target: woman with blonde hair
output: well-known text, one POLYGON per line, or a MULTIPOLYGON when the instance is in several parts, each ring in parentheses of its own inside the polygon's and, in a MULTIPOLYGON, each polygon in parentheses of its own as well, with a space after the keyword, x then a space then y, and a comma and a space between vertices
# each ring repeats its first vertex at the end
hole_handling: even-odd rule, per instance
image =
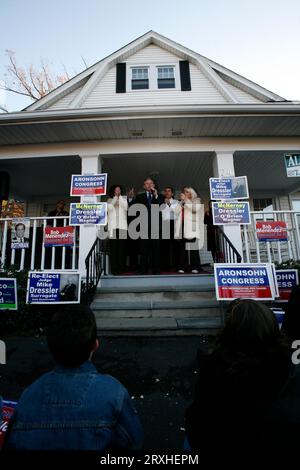
POLYGON ((199 249, 203 246, 204 238, 204 226, 203 222, 204 218, 204 214, 203 205, 195 190, 191 187, 183 187, 180 197, 180 204, 176 207, 174 211, 176 215, 175 226, 175 236, 178 240, 179 246, 179 273, 183 273, 189 270, 195 274, 202 270, 200 266, 200 260, 199 249))
POLYGON ((122 195, 123 191, 121 185, 115 184, 109 189, 109 198, 107 201, 108 214, 107 215, 107 221, 109 237, 110 261, 112 275, 118 275, 125 271, 126 245, 128 223, 127 225, 127 214, 128 206, 127 197, 122 195))

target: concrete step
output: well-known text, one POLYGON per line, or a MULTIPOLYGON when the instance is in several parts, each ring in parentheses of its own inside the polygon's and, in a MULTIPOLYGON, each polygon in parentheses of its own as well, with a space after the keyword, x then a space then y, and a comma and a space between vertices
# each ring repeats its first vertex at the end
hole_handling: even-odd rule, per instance
POLYGON ((201 287, 209 288, 214 287, 214 276, 211 274, 186 274, 182 275, 154 275, 120 276, 102 276, 99 283, 99 287, 108 288, 114 287, 115 288, 122 288, 126 287, 135 288, 146 288, 161 287, 165 286, 173 288, 185 286, 196 287, 203 286, 201 287))
POLYGON ((219 308, 213 308, 209 308, 193 309, 186 308, 182 309, 154 309, 120 310, 114 310, 108 309, 94 310, 94 312, 96 319, 107 319, 130 318, 173 318, 177 319, 194 318, 215 318, 220 317, 220 312, 219 308))
POLYGON ((185 285, 173 286, 169 285, 155 286, 147 286, 149 285, 141 286, 134 286, 112 287, 97 287, 95 296, 109 293, 116 293, 114 294, 123 293, 138 293, 173 292, 215 292, 214 283, 206 285, 185 285))
POLYGON ((169 309, 173 310, 180 309, 192 309, 213 308, 217 308, 219 303, 215 300, 208 298, 207 299, 193 300, 181 300, 173 301, 175 300, 155 301, 147 300, 125 301, 107 301, 95 300, 91 305, 92 310, 100 310, 104 309, 109 310, 144 310, 169 309))
POLYGON ((174 318, 142 318, 138 319, 134 318, 102 319, 97 318, 97 327, 100 333, 100 334, 108 336, 115 335, 122 336, 127 335, 166 335, 192 335, 213 334, 219 331, 221 324, 221 319, 211 318, 186 319, 177 320, 174 318))
POLYGON ((163 290, 165 291, 155 290, 157 291, 147 292, 98 292, 94 298, 94 305, 98 304, 117 303, 131 304, 134 303, 143 303, 151 306, 153 304, 157 302, 176 302, 195 301, 203 302, 211 301, 215 301, 215 291, 178 291, 174 290, 170 291, 163 290))

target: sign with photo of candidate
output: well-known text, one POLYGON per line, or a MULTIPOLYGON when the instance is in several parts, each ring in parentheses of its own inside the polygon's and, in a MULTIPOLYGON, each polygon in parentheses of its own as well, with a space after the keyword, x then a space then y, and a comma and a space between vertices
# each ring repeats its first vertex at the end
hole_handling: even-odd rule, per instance
POLYGON ((75 271, 65 272, 67 271, 44 271, 40 272, 36 271, 29 272, 27 288, 27 295, 26 302, 30 304, 65 304, 69 303, 71 304, 80 302, 81 284, 81 278, 79 273, 75 271))
POLYGON ((241 199, 248 199, 249 195, 247 177, 245 176, 238 177, 209 178, 210 190, 210 196, 211 200, 241 199))
POLYGON ((212 202, 213 225, 224 225, 228 224, 233 225, 238 225, 242 224, 247 225, 251 224, 250 217, 250 211, 249 202, 212 202))
POLYGON ((0 310, 17 310, 18 308, 17 295, 17 282, 15 278, 0 278, 0 310))
POLYGON ((274 273, 275 269, 273 263, 249 263, 245 264, 241 263, 234 264, 218 263, 214 263, 215 285, 217 300, 224 300, 229 301, 237 298, 252 299, 265 301, 270 300, 274 300, 278 295, 278 290, 274 273))
POLYGON ((18 249, 29 248, 30 221, 30 219, 28 218, 19 218, 17 219, 13 219, 11 229, 11 249, 18 249))
POLYGON ((70 225, 107 225, 107 203, 70 203, 70 225))
POLYGON ((86 175, 72 175, 71 182, 71 196, 99 196, 106 195, 107 185, 107 172, 102 174, 86 175))

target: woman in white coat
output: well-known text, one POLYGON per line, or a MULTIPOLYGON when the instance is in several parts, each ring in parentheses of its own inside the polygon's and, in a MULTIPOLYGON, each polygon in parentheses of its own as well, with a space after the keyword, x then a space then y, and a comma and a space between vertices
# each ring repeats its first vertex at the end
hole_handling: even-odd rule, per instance
POLYGON ((195 190, 190 187, 184 187, 180 196, 180 204, 175 209, 176 216, 175 223, 175 236, 178 240, 179 258, 179 273, 190 271, 195 274, 202 270, 200 260, 199 249, 202 248, 204 240, 204 210, 203 205, 195 190))
POLYGON ((125 269, 126 248, 127 230, 128 227, 127 222, 127 214, 128 206, 127 197, 122 195, 122 187, 116 184, 111 187, 109 191, 109 198, 107 201, 107 210, 108 208, 107 221, 109 238, 110 258, 111 274, 116 275, 121 274, 125 269))

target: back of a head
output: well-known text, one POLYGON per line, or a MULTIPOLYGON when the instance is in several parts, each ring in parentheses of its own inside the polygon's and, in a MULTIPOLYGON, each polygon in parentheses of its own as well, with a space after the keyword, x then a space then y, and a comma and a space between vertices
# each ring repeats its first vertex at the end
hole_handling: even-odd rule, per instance
POLYGON ((220 345, 227 348, 247 353, 262 350, 276 344, 281 339, 281 334, 275 317, 272 311, 266 306, 263 303, 249 299, 244 300, 238 300, 233 302, 229 309, 228 316, 224 329, 220 337, 220 345))
POLYGON ((71 368, 78 367, 89 359, 97 338, 96 324, 94 315, 88 306, 78 305, 70 305, 66 306, 60 305, 58 312, 54 314, 48 329, 47 337, 48 347, 56 362, 62 366, 71 368))

